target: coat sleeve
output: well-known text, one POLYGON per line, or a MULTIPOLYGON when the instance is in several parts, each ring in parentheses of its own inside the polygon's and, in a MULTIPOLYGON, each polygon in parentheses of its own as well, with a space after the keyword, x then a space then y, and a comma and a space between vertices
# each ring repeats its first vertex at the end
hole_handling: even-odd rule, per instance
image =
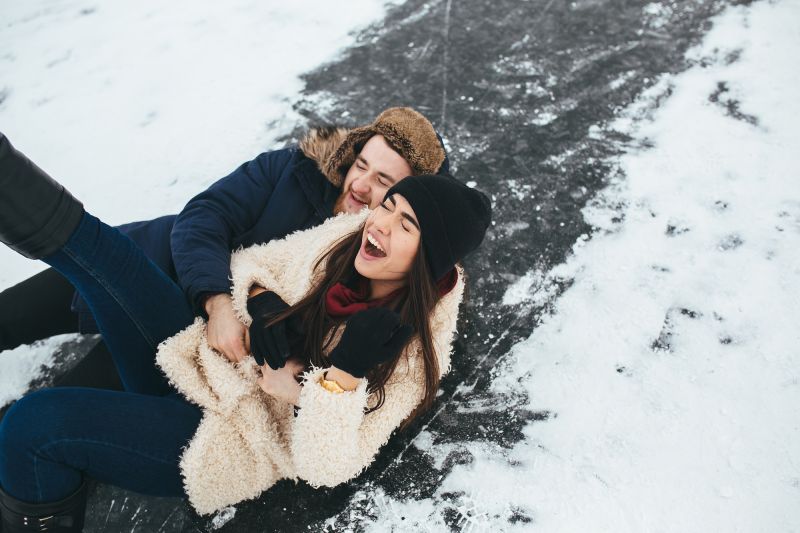
MULTIPOLYGON (((380 408, 365 415, 364 410, 368 406, 367 379, 362 379, 355 390, 341 393, 328 392, 320 383, 325 369, 314 369, 306 374, 299 400, 299 411, 294 423, 290 447, 297 475, 313 486, 334 486, 356 477, 368 466, 392 434, 422 401, 424 394, 424 373, 418 340, 413 340, 406 349, 407 356, 401 360, 386 386, 384 403, 380 408)), ((453 290, 442 298, 431 318, 433 341, 439 363, 440 378, 449 370, 453 339, 456 331, 458 312, 464 289, 464 270, 458 267, 459 280, 453 290)))
POLYGON ((280 290, 288 285, 284 277, 286 271, 283 259, 289 252, 284 240, 276 240, 260 245, 255 245, 235 251, 231 259, 231 278, 233 282, 231 291, 234 310, 245 325, 250 326, 251 319, 246 309, 246 304, 250 289, 255 285, 267 288, 281 295, 286 291, 280 290))
POLYGON ((242 398, 257 391, 256 378, 252 366, 232 363, 208 345, 206 337, 206 324, 202 318, 197 317, 194 323, 178 333, 160 343, 156 355, 156 362, 172 385, 185 397, 194 403, 208 410, 227 416, 234 411, 242 398))
POLYGON ((188 202, 176 219, 170 237, 171 249, 178 280, 198 314, 203 314, 200 300, 204 293, 225 293, 230 291, 230 256, 236 238, 250 229, 255 225, 270 199, 278 181, 290 163, 296 150, 291 148, 263 153, 245 163, 188 202))
POLYGON ((321 255, 335 242, 357 229, 369 213, 365 210, 358 214, 340 214, 328 219, 320 225, 304 230, 300 230, 281 239, 277 239, 261 245, 255 245, 237 250, 232 254, 231 261, 232 297, 234 310, 245 325, 250 325, 251 319, 245 308, 250 288, 254 285, 259 285, 277 293, 286 303, 293 304, 300 300, 310 289, 315 278, 314 266, 321 255))
POLYGON ((297 476, 315 487, 326 486, 332 487, 358 476, 371 462, 381 448, 422 399, 422 387, 413 380, 406 380, 387 385, 384 403, 380 408, 365 415, 364 412, 368 404, 367 381, 363 378, 355 390, 338 393, 329 392, 319 383, 326 369, 314 369, 306 375, 299 401, 299 411, 295 419, 291 441, 291 451, 297 476))

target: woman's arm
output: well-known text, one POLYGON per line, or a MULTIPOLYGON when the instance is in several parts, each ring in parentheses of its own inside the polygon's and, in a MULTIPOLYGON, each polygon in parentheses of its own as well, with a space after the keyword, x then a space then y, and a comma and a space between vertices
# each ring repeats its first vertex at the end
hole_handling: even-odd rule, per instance
POLYGON ((386 396, 382 407, 366 415, 363 413, 368 406, 367 379, 359 379, 355 389, 339 393, 331 392, 320 383, 327 370, 329 379, 331 370, 319 368, 307 373, 298 400, 299 410, 295 419, 291 443, 291 451, 297 475, 313 486, 334 486, 358 476, 371 462, 380 449, 389 439, 391 435, 410 414, 422 399, 422 389, 418 382, 410 378, 413 373, 409 373, 403 381, 390 382, 385 388, 386 396))
MULTIPOLYGON (((424 398, 425 376, 419 342, 416 338, 407 346, 385 388, 384 403, 380 408, 365 415, 365 409, 375 404, 368 402, 367 379, 358 379, 354 389, 339 393, 328 391, 321 382, 327 370, 327 379, 336 379, 343 388, 352 384, 335 367, 314 369, 306 374, 298 400, 300 409, 294 421, 291 449, 297 475, 313 486, 334 486, 353 478, 367 468, 381 448, 424 398)), ((452 340, 456 330, 458 311, 464 288, 464 272, 459 268, 459 279, 455 287, 439 302, 431 318, 433 341, 439 362, 440 377, 449 369, 452 340)))
POLYGON ((346 391, 350 391, 355 390, 360 381, 360 379, 344 371, 332 366, 327 371, 324 376, 325 379, 335 381, 340 387, 346 391))
POLYGON ((248 298, 252 298, 253 297, 264 292, 267 292, 267 289, 261 286, 257 285, 253 285, 250 289, 248 294, 248 298))
MULTIPOLYGON (((275 398, 295 406, 299 405, 299 396, 303 388, 297 380, 304 370, 304 366, 302 362, 296 359, 289 359, 284 367, 274 370, 267 365, 260 366, 261 376, 257 382, 262 390, 275 398)), ((360 381, 360 379, 334 367, 330 367, 323 375, 323 380, 327 380, 342 392, 355 390, 360 381)))

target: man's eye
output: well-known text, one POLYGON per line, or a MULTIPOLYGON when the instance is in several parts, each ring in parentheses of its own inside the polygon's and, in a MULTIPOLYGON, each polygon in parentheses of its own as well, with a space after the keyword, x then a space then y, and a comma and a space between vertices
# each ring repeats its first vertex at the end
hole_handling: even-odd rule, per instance
POLYGON ((357 168, 360 170, 366 170, 366 167, 360 163, 357 163, 357 168))
POLYGON ((378 181, 382 186, 388 187, 392 184, 386 178, 380 177, 379 176, 378 181))

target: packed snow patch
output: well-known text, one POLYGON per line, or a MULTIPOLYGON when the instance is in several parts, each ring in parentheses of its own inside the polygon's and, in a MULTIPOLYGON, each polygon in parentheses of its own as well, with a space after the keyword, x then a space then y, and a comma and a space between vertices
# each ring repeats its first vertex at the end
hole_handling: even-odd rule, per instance
POLYGON ((11 350, 4 351, 0 357, 0 408, 23 395, 33 380, 40 376, 43 370, 53 364, 53 355, 61 345, 69 341, 74 340, 79 336, 72 334, 54 336, 45 340, 37 342, 31 345, 24 345, 11 350))
POLYGON ((217 530, 221 528, 231 520, 235 517, 236 512, 236 508, 233 506, 229 506, 222 509, 215 514, 211 522, 212 529, 217 530))
MULTIPOLYGON (((636 532, 682 531, 781 532, 800 531, 800 465, 796 459, 800 444, 800 330, 797 326, 800 297, 800 188, 797 183, 800 70, 794 65, 800 52, 800 1, 785 0, 732 7, 716 18, 702 45, 688 52, 694 66, 682 74, 662 78, 611 126, 599 126, 594 135, 614 129, 634 137, 618 164, 618 175, 584 210, 585 219, 597 229, 590 239, 577 243, 568 262, 545 274, 535 269, 509 287, 503 302, 512 305, 536 298, 545 280, 557 274, 574 282, 556 300, 530 338, 516 346, 499 365, 491 389, 499 396, 516 391, 527 393, 531 409, 555 414, 524 428, 526 438, 508 451, 473 442, 469 449, 472 460, 454 467, 431 499, 400 501, 382 495, 382 504, 364 520, 369 531, 442 530, 455 525, 462 530, 636 532)), ((417 440, 436 459, 444 455, 428 437, 417 440)), ((657 21, 669 13, 653 3, 644 10, 657 21)))

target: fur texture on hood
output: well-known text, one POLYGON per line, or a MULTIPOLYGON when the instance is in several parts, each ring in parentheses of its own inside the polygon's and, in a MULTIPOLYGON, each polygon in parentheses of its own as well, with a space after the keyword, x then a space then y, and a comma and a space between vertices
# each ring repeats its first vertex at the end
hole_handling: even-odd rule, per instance
MULTIPOLYGON (((281 478, 305 480, 314 487, 338 485, 359 475, 369 464, 394 431, 412 412, 424 396, 424 368, 418 339, 409 343, 385 388, 386 396, 382 407, 365 415, 364 409, 375 405, 377 398, 367 393, 367 381, 363 378, 355 390, 338 394, 327 391, 319 382, 325 368, 314 368, 304 373, 297 417, 293 407, 264 393, 257 384, 257 365, 251 357, 236 365, 208 346, 205 321, 198 317, 194 324, 162 343, 157 354, 157 363, 174 386, 191 401, 203 408, 204 416, 194 436, 182 455, 180 465, 186 493, 198 513, 207 514, 247 499, 255 498, 281 478)), ((244 325, 252 323, 245 306, 250 287, 255 283, 275 292, 289 304, 297 303, 309 290, 316 277, 313 267, 317 258, 335 242, 361 227, 367 214, 366 210, 356 215, 343 214, 330 219, 320 226, 292 234, 283 239, 237 251, 232 255, 233 306, 244 325)), ((458 285, 439 301, 431 317, 432 332, 441 374, 449 371, 451 347, 464 288, 464 271, 459 267, 458 285)))
POLYGON ((336 154, 338 149, 345 140, 351 130, 347 128, 338 126, 322 126, 324 127, 311 128, 302 139, 298 143, 299 149, 308 157, 316 162, 319 170, 331 183, 337 187, 341 187, 343 183, 344 175, 337 171, 333 172, 329 171, 331 158, 336 154))
POLYGON ((414 175, 434 174, 439 171, 446 159, 446 152, 430 121, 417 111, 409 107, 393 107, 385 110, 370 124, 350 129, 336 126, 313 128, 299 143, 300 149, 310 158, 316 161, 319 169, 331 183, 338 187, 342 186, 346 172, 355 161, 360 147, 375 135, 382 135, 389 145, 408 162, 414 175))

